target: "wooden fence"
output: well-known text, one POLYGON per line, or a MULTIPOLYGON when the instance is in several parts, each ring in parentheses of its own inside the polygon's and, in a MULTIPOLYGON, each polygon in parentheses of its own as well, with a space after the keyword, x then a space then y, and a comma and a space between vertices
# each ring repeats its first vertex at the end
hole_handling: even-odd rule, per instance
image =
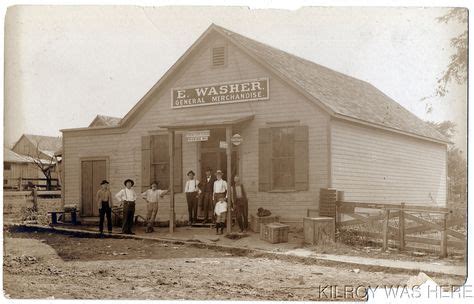
MULTIPOLYGON (((25 189, 29 189, 32 185, 40 190, 47 190, 47 178, 4 178, 4 189, 22 191, 25 189)), ((60 189, 59 179, 55 178, 51 178, 51 189, 54 190, 60 189)))
POLYGON ((4 198, 10 197, 15 198, 24 198, 28 200, 34 201, 38 199, 39 198, 60 198, 61 196, 61 191, 44 191, 32 190, 30 191, 4 191, 3 194, 4 198))
POLYGON ((405 250, 407 242, 429 245, 439 246, 440 257, 447 257, 448 247, 466 250, 466 234, 460 232, 451 228, 454 226, 462 226, 466 224, 466 218, 456 218, 450 217, 451 212, 448 208, 401 204, 384 204, 336 201, 336 226, 339 230, 349 226, 370 227, 372 231, 362 230, 358 231, 369 237, 382 240, 382 244, 383 250, 387 250, 390 240, 397 244, 400 250, 405 250), (436 234, 441 236, 435 239, 436 234), (366 209, 366 213, 361 211, 366 209))

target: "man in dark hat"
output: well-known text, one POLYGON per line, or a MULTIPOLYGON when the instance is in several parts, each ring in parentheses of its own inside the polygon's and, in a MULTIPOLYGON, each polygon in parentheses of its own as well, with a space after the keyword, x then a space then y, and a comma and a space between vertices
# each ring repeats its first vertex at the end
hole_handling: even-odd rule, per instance
POLYGON ((187 173, 188 179, 187 183, 186 181, 185 190, 188 208, 189 220, 188 222, 190 226, 191 225, 196 222, 197 218, 198 195, 199 195, 200 190, 198 186, 199 186, 199 180, 195 179, 195 173, 191 170, 187 173))
POLYGON ((101 182, 101 186, 97 193, 96 198, 96 202, 99 209, 99 215, 100 219, 99 224, 100 234, 103 234, 104 218, 106 215, 107 219, 107 223, 108 233, 112 233, 112 227, 111 212, 113 204, 112 203, 112 196, 110 190, 108 189, 109 183, 106 179, 101 182))
POLYGON ((117 200, 123 205, 123 218, 122 233, 127 234, 134 234, 132 231, 135 209, 135 203, 137 196, 135 192, 132 188, 134 184, 134 181, 130 179, 126 179, 124 182, 125 188, 119 191, 116 195, 117 200))
POLYGON ((213 204, 213 191, 215 179, 212 175, 212 168, 207 168, 205 172, 205 176, 198 185, 201 191, 201 205, 204 212, 204 223, 208 222, 209 215, 213 216, 212 214, 210 215, 209 213, 214 211, 213 204))

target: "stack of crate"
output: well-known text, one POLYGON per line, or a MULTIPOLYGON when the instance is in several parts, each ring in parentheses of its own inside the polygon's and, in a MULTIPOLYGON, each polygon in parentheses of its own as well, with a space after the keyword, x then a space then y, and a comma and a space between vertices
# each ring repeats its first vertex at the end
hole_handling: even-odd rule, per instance
POLYGON ((266 224, 275 222, 279 222, 280 219, 279 216, 270 216, 262 217, 251 215, 250 226, 251 230, 258 233, 259 231, 260 233, 260 228, 261 224, 266 224))
POLYGON ((261 224, 260 233, 260 239, 272 243, 281 243, 288 242, 288 238, 289 226, 284 224, 278 223, 270 223, 268 224, 261 224))
POLYGON ((319 215, 325 217, 333 217, 333 219, 336 215, 336 206, 337 194, 337 190, 333 188, 321 188, 320 190, 320 194, 319 215))

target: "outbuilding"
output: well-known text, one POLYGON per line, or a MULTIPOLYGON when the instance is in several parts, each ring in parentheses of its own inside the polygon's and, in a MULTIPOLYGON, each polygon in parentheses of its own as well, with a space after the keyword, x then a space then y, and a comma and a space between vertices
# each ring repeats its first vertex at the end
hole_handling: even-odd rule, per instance
MULTIPOLYGON (((345 192, 345 200, 384 203, 402 202, 442 206, 446 205, 447 139, 429 125, 370 84, 256 41, 213 24, 197 40, 125 116, 111 124, 93 124, 89 127, 63 130, 64 198, 67 203, 79 203, 82 216, 99 216, 93 199, 102 179, 109 180, 112 193, 118 192, 126 178, 132 178, 138 191, 145 190, 154 179, 160 181, 160 188, 169 188, 173 192, 159 205, 159 220, 187 220, 187 208, 183 189, 187 172, 192 169, 200 178, 207 167, 224 171, 225 178, 239 174, 247 190, 250 214, 256 213, 258 206, 268 209, 284 222, 300 224, 308 209, 318 209, 320 188, 334 188, 345 192)), ((138 201, 137 213, 144 214, 144 202, 138 201)))

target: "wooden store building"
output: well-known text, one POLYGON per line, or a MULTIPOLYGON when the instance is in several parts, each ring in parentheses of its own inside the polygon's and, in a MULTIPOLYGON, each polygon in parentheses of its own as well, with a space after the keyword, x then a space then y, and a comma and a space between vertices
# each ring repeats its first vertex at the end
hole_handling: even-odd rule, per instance
MULTIPOLYGON (((102 179, 109 179, 112 193, 118 192, 126 178, 133 178, 137 192, 146 189, 152 180, 158 180, 162 188, 170 188, 173 194, 166 197, 161 204, 158 216, 160 220, 187 220, 187 207, 183 191, 187 171, 194 170, 199 180, 207 167, 224 170, 224 178, 238 174, 246 188, 249 201, 249 213, 256 213, 257 207, 264 207, 280 217, 282 222, 300 224, 308 209, 318 209, 320 188, 335 188, 344 192, 346 200, 366 202, 401 202, 442 206, 446 205, 447 148, 448 140, 426 123, 370 84, 248 38, 213 24, 197 40, 126 115, 114 123, 95 123, 88 127, 63 130, 64 199, 67 204, 78 202, 82 216, 99 216, 93 199, 102 179)), ((146 204, 139 199, 136 212, 143 213, 146 204)))

